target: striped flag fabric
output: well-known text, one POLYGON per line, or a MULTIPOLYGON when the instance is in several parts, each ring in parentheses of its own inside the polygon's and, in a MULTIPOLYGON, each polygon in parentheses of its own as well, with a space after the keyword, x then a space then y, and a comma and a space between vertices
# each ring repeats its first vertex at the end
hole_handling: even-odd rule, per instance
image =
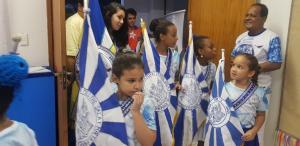
POLYGON ((172 134, 173 122, 176 110, 177 102, 176 95, 176 91, 174 90, 175 84, 174 79, 170 75, 171 63, 172 57, 172 53, 169 49, 167 60, 167 63, 163 62, 160 58, 159 54, 153 44, 149 39, 147 30, 144 22, 142 19, 141 26, 143 35, 145 50, 142 57, 144 64, 144 70, 145 74, 144 81, 144 89, 145 96, 148 96, 150 98, 154 98, 155 104, 155 114, 157 130, 157 134, 156 141, 154 146, 172 146, 172 134))
POLYGON ((229 98, 228 94, 224 87, 225 82, 224 81, 224 50, 222 53, 222 57, 219 62, 216 73, 215 80, 213 84, 212 92, 210 98, 210 102, 208 108, 208 115, 205 129, 205 146, 242 146, 242 140, 241 138, 244 133, 241 124, 233 107, 232 102, 229 98))
POLYGON ((189 28, 189 43, 183 60, 184 64, 182 67, 182 77, 183 75, 181 86, 182 84, 183 91, 180 91, 178 97, 177 117, 174 128, 174 146, 187 146, 192 144, 194 138, 197 131, 201 124, 205 119, 206 116, 204 111, 200 107, 201 95, 206 93, 202 92, 201 83, 207 88, 207 84, 202 76, 202 72, 199 64, 194 54, 193 34, 192 31, 192 24, 190 21, 189 28))
POLYGON ((91 20, 96 16, 91 17, 90 14, 97 9, 93 9, 95 5, 99 5, 97 0, 89 0, 90 11, 85 8, 86 14, 85 12, 84 28, 80 52, 79 61, 80 71, 79 75, 80 87, 78 98, 76 124, 76 146, 124 146, 128 145, 128 142, 124 118, 116 96, 112 89, 112 84, 108 76, 101 56, 98 52, 98 49, 93 29, 96 28, 103 29, 105 25, 98 23, 91 23, 91 20))

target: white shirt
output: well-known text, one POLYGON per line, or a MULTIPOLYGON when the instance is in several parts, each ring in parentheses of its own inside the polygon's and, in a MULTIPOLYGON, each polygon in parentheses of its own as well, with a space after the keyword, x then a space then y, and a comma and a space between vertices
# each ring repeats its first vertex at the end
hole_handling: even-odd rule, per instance
POLYGON ((38 146, 37 141, 36 141, 34 132, 25 124, 20 122, 14 121, 13 120, 13 124, 9 127, 5 129, 0 132, 0 146, 38 146))
MULTIPOLYGON (((249 36, 248 31, 243 33, 238 37, 236 41, 236 45, 231 54, 234 57, 241 53, 247 53, 255 56, 260 64, 268 61, 274 63, 278 63, 282 62, 281 48, 280 39, 278 35, 271 31, 267 29, 266 30, 259 34, 254 36, 249 36)), ((271 80, 272 80, 270 72, 263 72, 265 73, 260 73, 258 77, 258 85, 262 87, 265 87, 270 88, 271 86, 271 80)))

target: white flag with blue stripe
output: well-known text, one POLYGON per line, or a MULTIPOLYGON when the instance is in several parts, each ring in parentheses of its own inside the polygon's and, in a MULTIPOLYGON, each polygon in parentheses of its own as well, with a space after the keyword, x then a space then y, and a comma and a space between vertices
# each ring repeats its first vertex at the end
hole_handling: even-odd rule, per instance
POLYGON ((224 87, 224 52, 222 52, 222 59, 220 59, 218 67, 216 73, 215 82, 214 80, 212 91, 208 108, 208 118, 205 129, 206 133, 205 142, 204 146, 242 146, 242 140, 241 138, 244 133, 241 126, 240 122, 234 109, 232 105, 232 101, 229 98, 229 96, 224 87))
POLYGON ((177 102, 175 87, 174 78, 172 78, 170 74, 172 58, 172 52, 173 51, 169 50, 167 59, 166 63, 161 60, 159 55, 156 49, 153 44, 149 39, 145 23, 142 20, 141 25, 143 35, 145 50, 143 54, 144 70, 145 74, 144 83, 144 88, 145 96, 155 99, 155 116, 157 128, 157 135, 156 139, 155 146, 172 146, 172 134, 173 122, 176 110, 177 102))
POLYGON ((202 77, 201 78, 202 72, 200 66, 194 54, 193 34, 192 31, 192 24, 190 21, 189 28, 189 44, 187 49, 183 60, 184 64, 182 67, 183 78, 181 83, 183 90, 179 92, 178 99, 177 115, 178 114, 175 124, 174 131, 174 138, 175 146, 187 146, 192 144, 194 138, 198 128, 205 119, 205 115, 204 111, 200 107, 201 95, 204 94, 201 89, 202 89, 200 85, 202 81, 207 89, 207 85, 202 77))
MULTIPOLYGON (((116 96, 112 90, 112 83, 107 75, 101 55, 99 55, 94 33, 92 29, 97 28, 102 28, 105 26, 98 23, 91 24, 90 13, 86 12, 85 15, 84 28, 79 60, 80 72, 80 89, 78 97, 76 127, 76 146, 124 146, 128 145, 128 141, 127 137, 125 124, 123 115, 116 96)), ((98 4, 98 0, 89 0, 89 7, 98 4)), ((90 11, 96 11, 91 7, 90 11)))

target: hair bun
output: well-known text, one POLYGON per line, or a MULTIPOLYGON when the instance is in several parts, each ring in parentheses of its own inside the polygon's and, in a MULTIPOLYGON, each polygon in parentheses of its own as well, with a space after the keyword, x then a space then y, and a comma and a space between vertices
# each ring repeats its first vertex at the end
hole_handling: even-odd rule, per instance
POLYGON ((20 83, 21 80, 27 77, 28 73, 28 65, 26 61, 22 58, 16 55, 3 55, 1 56, 0 57, 0 85, 3 86, 14 86, 20 83))

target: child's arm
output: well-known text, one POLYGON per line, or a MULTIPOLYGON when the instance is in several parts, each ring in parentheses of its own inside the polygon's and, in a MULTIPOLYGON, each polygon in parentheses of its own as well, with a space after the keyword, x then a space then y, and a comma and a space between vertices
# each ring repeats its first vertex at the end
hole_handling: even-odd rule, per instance
POLYGON ((265 120, 265 112, 257 112, 255 123, 254 127, 246 132, 242 137, 243 141, 250 141, 254 139, 257 133, 262 126, 265 120))
POLYGON ((156 139, 156 132, 148 128, 141 113, 140 112, 140 108, 143 103, 144 96, 143 93, 139 92, 136 92, 132 97, 134 100, 131 110, 134 122, 134 124, 135 134, 139 143, 143 146, 153 146, 154 143, 156 139))

